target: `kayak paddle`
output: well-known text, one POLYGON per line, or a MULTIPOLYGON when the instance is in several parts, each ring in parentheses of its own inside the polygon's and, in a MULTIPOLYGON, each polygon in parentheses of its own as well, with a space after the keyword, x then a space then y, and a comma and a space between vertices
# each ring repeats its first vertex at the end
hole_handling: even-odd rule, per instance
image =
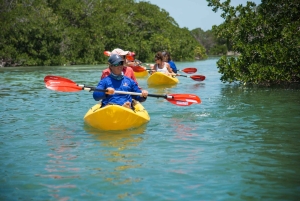
POLYGON ((52 75, 48 75, 44 77, 44 81, 45 83, 49 81, 58 81, 56 80, 67 82, 73 83, 77 84, 71 80, 68 79, 63 77, 52 75))
MULTIPOLYGON (((176 76, 188 77, 196 81, 201 81, 205 80, 205 76, 201 75, 194 75, 190 76, 184 75, 176 74, 176 76)), ((146 69, 140 66, 131 66, 131 68, 132 68, 134 72, 138 72, 151 71, 151 69, 146 69)), ((195 68, 186 68, 182 70, 180 70, 189 74, 193 74, 190 72, 195 72, 198 70, 195 68)))
MULTIPOLYGON (((44 81, 48 80, 45 82, 46 88, 57 91, 64 92, 77 92, 82 90, 91 91, 97 91, 106 92, 106 90, 104 89, 96 89, 96 87, 87 86, 83 85, 79 85, 69 79, 57 76, 50 75, 45 77, 44 81)), ((180 106, 188 106, 195 103, 196 104, 200 104, 201 102, 200 98, 197 96, 193 94, 167 94, 163 95, 153 94, 148 94, 149 97, 164 98, 171 103, 180 106)), ((132 92, 120 91, 115 91, 115 93, 122 94, 137 95, 141 96, 143 94, 141 93, 132 92)))
MULTIPOLYGON (((197 72, 197 69, 192 67, 188 67, 190 68, 181 69, 183 70, 177 70, 188 74, 192 74, 197 72)), ((142 68, 144 67, 138 66, 130 66, 133 70, 135 72, 141 72, 151 70, 153 69, 142 68)))
POLYGON ((105 56, 110 56, 111 54, 111 52, 109 51, 105 51, 103 52, 105 56))
POLYGON ((201 81, 205 80, 205 76, 201 75, 194 75, 190 76, 177 74, 176 76, 188 77, 196 81, 201 81))

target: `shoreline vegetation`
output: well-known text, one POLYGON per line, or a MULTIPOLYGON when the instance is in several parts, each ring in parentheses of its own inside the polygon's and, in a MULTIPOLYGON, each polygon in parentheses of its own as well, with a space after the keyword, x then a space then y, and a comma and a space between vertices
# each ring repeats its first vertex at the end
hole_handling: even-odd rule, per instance
POLYGON ((112 1, 108 0, 87 2, 82 0, 76 1, 72 0, 60 1, 43 1, 36 0, 28 2, 18 3, 18 1, 13 1, 8 4, 4 3, 2 9, 3 13, 0 15, 2 31, 0 37, 0 59, 2 59, 1 66, 54 66, 66 64, 85 64, 106 63, 107 57, 103 55, 103 51, 119 48, 136 52, 136 58, 142 61, 153 61, 154 54, 159 51, 170 51, 173 60, 178 61, 193 60, 196 56, 200 58, 206 58, 205 48, 193 37, 187 28, 180 28, 174 19, 165 10, 147 2, 136 2, 133 0, 124 0, 112 1))
MULTIPOLYGON (((0 64, 0 68, 18 67, 28 67, 21 64, 15 63, 11 64, 10 62, 1 61, 0 64)), ((238 56, 241 54, 230 52, 229 51, 226 55, 229 56, 238 56)), ((220 57, 225 55, 223 55, 207 55, 207 58, 206 59, 210 57, 220 57)), ((60 66, 66 66, 77 65, 79 64, 74 64, 70 63, 68 64, 63 64, 60 66)), ((206 60, 204 59, 200 59, 202 58, 195 57, 195 60, 206 60)), ((95 65, 102 64, 106 64, 107 62, 103 63, 98 63, 95 65)), ((82 64, 85 65, 92 65, 90 64, 82 64)))
POLYGON ((269 85, 300 81, 300 51, 299 46, 300 30, 300 4, 293 0, 281 0, 275 1, 267 0, 258 5, 250 1, 245 6, 241 5, 234 7, 230 5, 230 0, 226 0, 222 3, 214 0, 205 0, 214 12, 221 11, 221 16, 224 20, 223 24, 213 26, 211 30, 203 31, 200 27, 189 31, 186 27, 181 28, 168 12, 148 2, 129 0, 112 1, 108 0, 87 2, 82 0, 50 1, 33 0, 20 3, 13 1, 8 4, 6 0, 1 6, 2 15, 0 15, 1 24, 0 47, 0 67, 17 66, 35 66, 90 65, 106 63, 107 59, 103 51, 119 48, 135 52, 138 60, 145 62, 153 61, 154 54, 159 51, 170 51, 173 61, 190 61, 206 59, 210 55, 220 55, 221 57, 216 64, 221 74, 221 81, 225 83, 239 82, 245 84, 269 85))
POLYGON ((111 1, 107 0, 90 2, 69 0, 63 1, 41 1, 35 0, 33 1, 20 3, 13 1, 8 4, 4 3, 2 6, 3 15, 0 15, 2 31, 0 38, 0 51, 1 67, 18 66, 54 66, 68 64, 72 65, 106 63, 107 57, 103 55, 103 51, 119 48, 134 51, 138 60, 146 62, 153 61, 154 54, 159 51, 167 51, 171 53, 172 60, 177 61, 189 61, 197 59, 205 59, 209 54, 213 55, 226 54, 227 50, 224 40, 219 41, 211 30, 203 31, 200 27, 191 31, 185 27, 181 28, 168 12, 151 3, 142 1, 126 0, 111 1))
POLYGON ((270 86, 271 85, 284 85, 288 83, 300 83, 300 50, 299 46, 300 30, 299 32, 300 23, 299 19, 300 15, 300 3, 293 0, 279 0, 277 1, 267 0, 258 5, 250 1, 244 6, 240 5, 236 7, 230 6, 230 0, 227 0, 223 3, 213 0, 207 0, 208 4, 215 12, 219 11, 225 22, 218 26, 213 26, 212 30, 219 39, 227 39, 227 46, 229 51, 239 52, 241 56, 235 57, 227 57, 223 56, 218 60, 217 65, 221 74, 221 81, 225 83, 239 82, 245 85, 250 84, 270 86))

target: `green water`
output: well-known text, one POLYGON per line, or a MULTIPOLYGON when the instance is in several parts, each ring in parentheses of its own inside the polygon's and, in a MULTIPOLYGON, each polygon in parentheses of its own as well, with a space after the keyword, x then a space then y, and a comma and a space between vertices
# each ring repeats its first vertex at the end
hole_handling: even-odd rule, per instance
POLYGON ((0 68, 1 117, 0 122, 0 200, 175 200, 300 200, 300 89, 296 87, 285 88, 263 87, 241 87, 222 83, 216 65, 217 59, 213 58, 204 61, 176 63, 178 68, 195 67, 199 70, 196 74, 206 75, 206 81, 197 82, 189 78, 179 77, 181 83, 171 88, 147 88, 146 78, 138 79, 139 85, 151 93, 193 93, 201 98, 203 104, 186 107, 176 106, 163 99, 150 98, 143 104, 152 119, 147 125, 130 131, 116 132, 107 132, 93 129, 84 124, 83 117, 89 108, 96 103, 89 92, 83 91, 75 93, 60 93, 46 89, 42 79, 49 74, 57 75, 69 78, 80 84, 96 85, 105 66, 30 67, 22 68, 0 68))

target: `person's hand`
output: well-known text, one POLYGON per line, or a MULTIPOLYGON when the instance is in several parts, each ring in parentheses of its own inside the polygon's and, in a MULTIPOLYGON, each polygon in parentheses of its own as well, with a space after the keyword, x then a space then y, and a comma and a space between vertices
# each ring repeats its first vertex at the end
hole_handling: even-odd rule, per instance
POLYGON ((114 94, 115 91, 114 88, 109 87, 105 90, 107 90, 106 93, 107 94, 111 95, 114 94))
POLYGON ((148 91, 146 90, 142 90, 142 97, 147 98, 148 94, 148 91))
POLYGON ((135 58, 135 62, 137 65, 141 65, 142 63, 142 62, 136 59, 135 58))
POLYGON ((124 103, 123 106, 124 107, 129 108, 130 110, 131 106, 131 103, 128 101, 124 103))
POLYGON ((127 65, 131 67, 132 67, 136 66, 134 62, 128 62, 127 65))

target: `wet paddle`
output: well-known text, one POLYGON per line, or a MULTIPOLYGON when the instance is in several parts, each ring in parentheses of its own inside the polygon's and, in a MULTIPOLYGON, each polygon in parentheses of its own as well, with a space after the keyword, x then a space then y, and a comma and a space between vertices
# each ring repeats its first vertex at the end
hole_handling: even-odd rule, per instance
POLYGON ((187 77, 192 79, 196 81, 201 81, 205 80, 205 76, 201 75, 191 75, 193 76, 181 75, 177 74, 176 76, 178 76, 187 77))
MULTIPOLYGON (((102 89, 96 89, 96 87, 92 87, 83 85, 79 85, 74 82, 71 80, 58 76, 49 75, 44 78, 44 81, 47 80, 45 83, 46 87, 49 89, 62 92, 77 92, 82 90, 91 91, 97 91, 106 92, 106 90, 102 89)), ((165 99, 173 104, 180 106, 188 106, 195 103, 196 104, 200 104, 201 102, 200 98, 197 96, 193 94, 167 94, 163 95, 155 94, 148 94, 148 97, 165 98, 165 99)), ((132 92, 120 91, 115 91, 115 93, 122 94, 137 95, 141 96, 143 94, 141 93, 132 92)))
POLYGON ((49 81, 55 81, 60 80, 58 81, 68 82, 76 84, 76 83, 69 79, 63 77, 52 75, 48 75, 44 77, 44 81, 45 83, 49 81))
MULTIPOLYGON (((183 70, 177 70, 188 74, 192 74, 197 72, 197 69, 192 67, 188 67, 190 68, 181 69, 183 70)), ((144 68, 140 66, 131 66, 131 68, 132 68, 134 72, 140 72, 152 70, 150 69, 144 68)))
POLYGON ((197 72, 197 69, 192 67, 188 67, 190 68, 185 68, 181 70, 179 69, 176 71, 180 71, 188 74, 192 74, 197 72))
POLYGON ((111 54, 111 52, 109 51, 105 51, 103 52, 105 56, 110 56, 111 54))
MULTIPOLYGON (((205 76, 201 75, 194 75, 190 76, 177 74, 175 75, 178 76, 187 77, 192 79, 196 81, 201 81, 205 80, 205 76)), ((151 69, 146 69, 140 66, 131 66, 131 68, 132 68, 134 72, 138 72, 151 71, 151 69)), ((189 73, 195 70, 192 70, 196 68, 187 68, 182 70, 183 72, 187 72, 189 73)), ((196 70, 197 72, 197 69, 196 70)))

